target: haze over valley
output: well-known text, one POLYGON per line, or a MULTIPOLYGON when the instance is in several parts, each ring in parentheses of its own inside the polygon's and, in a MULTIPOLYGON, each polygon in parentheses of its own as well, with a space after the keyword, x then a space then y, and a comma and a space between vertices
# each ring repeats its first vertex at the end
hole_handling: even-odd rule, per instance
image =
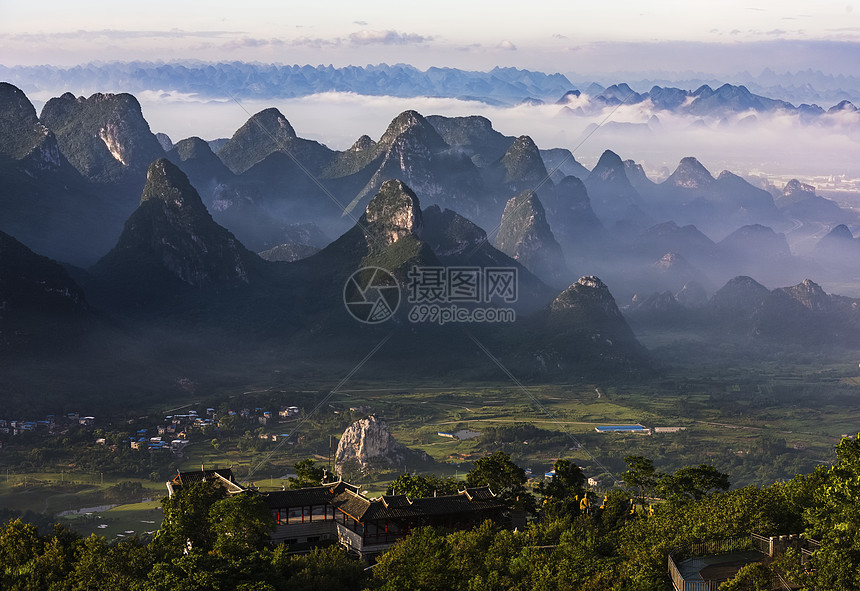
POLYGON ((688 589, 691 578, 712 588, 860 589, 856 573, 860 428, 860 9, 854 2, 756 4, 731 0, 688 8, 669 2, 576 3, 387 5, 379 2, 311 4, 164 2, 106 10, 91 0, 72 6, 48 0, 46 5, 5 4, 0 15, 0 588, 43 589, 583 589, 688 589))

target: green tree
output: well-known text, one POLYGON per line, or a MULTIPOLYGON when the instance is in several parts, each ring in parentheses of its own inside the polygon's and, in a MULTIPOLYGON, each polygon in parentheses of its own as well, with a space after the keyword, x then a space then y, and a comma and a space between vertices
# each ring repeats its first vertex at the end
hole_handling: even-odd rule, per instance
POLYGON ((138 501, 146 496, 146 492, 138 481, 122 481, 112 486, 104 491, 105 500, 114 503, 125 503, 138 501))
POLYGON ((633 507, 633 500, 626 492, 620 491, 611 491, 605 497, 601 505, 601 509, 595 513, 601 532, 610 532, 618 529, 624 522, 632 517, 631 511, 633 507))
POLYGON ((358 481, 362 477, 362 472, 360 464, 356 458, 348 458, 339 463, 338 468, 340 470, 340 474, 343 480, 350 482, 358 481))
POLYGON ((860 579, 857 575, 860 570, 860 435, 853 439, 843 438, 836 448, 837 463, 827 472, 826 477, 814 490, 814 505, 806 510, 804 516, 809 524, 809 533, 821 543, 821 548, 813 555, 812 564, 816 570, 813 586, 815 590, 836 589, 843 591, 860 591, 860 579))
POLYGON ((490 455, 476 460, 473 468, 466 474, 466 483, 468 487, 475 487, 489 485, 490 489, 511 507, 514 511, 534 514, 536 509, 535 497, 525 489, 527 478, 525 471, 511 460, 510 455, 504 452, 498 451, 490 455))
POLYGON ((473 467, 466 475, 466 484, 470 487, 476 487, 488 485, 493 492, 507 498, 511 498, 523 491, 527 478, 525 471, 511 460, 510 455, 504 452, 498 451, 490 455, 476 460, 473 467))
POLYGON ((62 588, 74 566, 74 548, 79 536, 68 530, 55 526, 54 535, 50 537, 39 535, 34 525, 24 523, 17 519, 7 524, 0 532, 0 589, 7 591, 28 591, 32 589, 47 589, 62 588))
POLYGON ((24 522, 20 519, 15 519, 0 530, 0 562, 7 571, 23 566, 43 552, 45 542, 39 535, 36 526, 24 522))
POLYGON ((240 589, 260 591, 272 591, 279 586, 278 577, 271 565, 271 552, 254 552, 246 555, 226 557, 218 554, 195 551, 186 555, 156 563, 149 574, 145 584, 140 586, 146 591, 236 591, 240 589))
POLYGON ((628 468, 622 476, 625 485, 637 491, 639 498, 643 498, 654 490, 661 475, 657 473, 651 460, 642 456, 634 455, 630 455, 625 458, 628 468))
POLYGON ((310 459, 306 459, 295 463, 294 468, 297 476, 288 478, 289 488, 296 489, 319 486, 321 485, 325 476, 325 468, 316 466, 314 460, 310 459))
POLYGON ((770 569, 765 565, 761 563, 753 563, 741 567, 733 578, 719 586, 719 591, 770 591, 772 588, 770 569))
POLYGON ((554 517, 566 514, 579 514, 579 505, 580 497, 585 494, 586 477, 580 468, 574 463, 565 459, 557 459, 553 467, 555 472, 550 482, 540 482, 535 490, 544 497, 542 509, 546 515, 554 517))
POLYGON ((673 474, 664 474, 658 479, 656 488, 658 493, 670 500, 677 502, 692 500, 699 500, 717 490, 727 490, 730 484, 728 475, 720 472, 711 465, 702 464, 698 466, 688 466, 680 468, 673 474))
POLYGON ((145 580, 153 565, 153 558, 145 545, 134 539, 109 545, 104 537, 92 535, 80 541, 77 547, 73 573, 70 578, 71 589, 83 591, 94 589, 133 589, 138 582, 145 580))
POLYGON ((217 501, 212 504, 208 517, 213 538, 213 551, 219 554, 230 556, 236 556, 262 549, 266 544, 275 526, 271 513, 263 497, 255 492, 244 492, 217 501))
POLYGON ((373 570, 373 587, 385 591, 447 591, 458 587, 458 581, 452 565, 452 551, 448 540, 429 527, 423 527, 415 530, 380 558, 373 570))
POLYGON ((272 562, 276 570, 286 578, 286 587, 292 591, 315 591, 322 588, 328 591, 349 591, 362 588, 367 576, 364 563, 348 556, 344 550, 336 546, 314 549, 309 554, 289 555, 287 546, 281 545, 273 553, 272 562))
POLYGON ((194 550, 208 551, 212 549, 214 538, 210 527, 209 512, 214 503, 226 497, 226 492, 224 488, 208 482, 196 482, 182 487, 171 496, 162 500, 163 522, 153 541, 157 546, 173 555, 178 555, 194 550))
POLYGON ((386 495, 393 495, 406 494, 410 499, 431 497, 435 495, 450 495, 458 493, 462 483, 452 478, 442 479, 437 476, 432 474, 427 476, 405 473, 390 483, 387 488, 386 495))

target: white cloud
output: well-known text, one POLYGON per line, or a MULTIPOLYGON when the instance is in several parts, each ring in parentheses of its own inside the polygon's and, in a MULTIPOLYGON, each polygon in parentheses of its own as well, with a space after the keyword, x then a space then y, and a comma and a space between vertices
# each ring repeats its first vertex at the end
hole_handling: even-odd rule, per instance
POLYGON ((329 39, 305 37, 300 37, 290 41, 290 45, 300 47, 302 46, 314 48, 331 47, 337 47, 341 45, 343 41, 337 38, 333 39, 329 39))
POLYGON ((221 48, 229 50, 252 48, 260 48, 268 46, 281 46, 285 44, 283 40, 275 38, 269 39, 263 39, 247 37, 243 37, 226 42, 221 45, 221 48))
POLYGON ((513 51, 517 50, 517 48, 514 43, 508 40, 503 40, 496 46, 501 49, 513 51))
POLYGON ((382 45, 396 45, 419 44, 432 40, 432 37, 428 37, 412 33, 402 33, 392 30, 385 30, 381 31, 373 30, 363 30, 349 35, 349 40, 352 44, 359 45, 381 44, 382 45))

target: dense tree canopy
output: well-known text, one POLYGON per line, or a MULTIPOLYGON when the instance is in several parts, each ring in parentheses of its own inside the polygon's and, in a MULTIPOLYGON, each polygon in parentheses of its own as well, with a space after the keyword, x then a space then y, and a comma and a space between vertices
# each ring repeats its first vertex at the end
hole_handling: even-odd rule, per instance
POLYGON ((412 475, 407 473, 400 476, 389 484, 386 491, 387 495, 397 495, 404 494, 413 499, 420 498, 431 497, 437 495, 448 495, 457 494, 462 487, 462 483, 452 478, 442 479, 434 475, 412 475))
POLYGON ((624 458, 628 466, 628 470, 623 473, 622 478, 626 486, 635 490, 639 493, 639 497, 643 497, 648 494, 654 491, 658 481, 659 475, 655 469, 651 460, 642 456, 631 455, 624 458))
POLYGON ((292 489, 297 489, 317 486, 321 485, 325 476, 325 469, 316 465, 312 459, 306 459, 295 463, 294 468, 297 477, 288 477, 289 487, 292 489))
POLYGON ((226 497, 226 489, 206 482, 197 482, 182 487, 173 495, 162 500, 163 518, 162 525, 155 537, 156 544, 173 553, 187 552, 192 549, 211 550, 214 540, 210 525, 209 515, 210 509, 214 503, 226 497))
MULTIPOLYGON (((724 589, 766 589, 775 573, 810 591, 857 590, 860 567, 860 441, 844 439, 837 448, 836 465, 763 488, 747 487, 728 491, 725 475, 709 466, 683 468, 670 475, 656 475, 646 457, 629 458, 625 482, 640 493, 651 486, 668 498, 636 506, 627 491, 616 490, 598 495, 586 492, 582 470, 565 458, 555 462, 555 477, 536 488, 547 501, 526 527, 513 530, 505 521, 487 521, 471 530, 453 531, 417 528, 383 555, 371 570, 334 546, 298 556, 285 546, 271 548, 266 539, 273 522, 262 497, 252 492, 227 497, 221 488, 205 483, 189 485, 163 503, 165 521, 151 544, 133 539, 113 544, 98 536, 83 538, 61 527, 46 535, 19 519, 0 525, 0 590, 80 591, 94 589, 126 589, 132 591, 279 591, 376 589, 419 590, 498 590, 671 591, 666 569, 666 555, 697 542, 758 534, 769 536, 802 532, 821 541, 809 564, 802 568, 799 551, 792 548, 773 562, 744 568, 724 589), (588 494, 592 502, 588 511, 580 511, 574 502, 588 494)), ((507 494, 531 496, 522 473, 506 454, 498 453, 478 461, 466 481, 470 486, 490 485, 507 494)), ((423 487, 451 483, 435 477, 403 475, 391 483, 391 493, 426 491, 423 487)))
POLYGON ((843 438, 836 448, 837 463, 827 473, 820 472, 816 475, 820 481, 814 489, 814 501, 805 514, 812 536, 821 541, 822 546, 813 559, 817 572, 814 588, 818 590, 837 589, 848 591, 860 590, 860 579, 858 575, 860 564, 860 435, 852 439, 843 438))
POLYGON ((582 471, 576 464, 564 459, 558 459, 554 465, 554 474, 549 482, 540 482, 536 488, 536 492, 544 497, 542 509, 548 515, 557 516, 568 514, 577 515, 580 511, 580 500, 585 494, 586 477, 582 471))
MULTIPOLYGON (((522 503, 527 494, 525 487, 527 480, 526 471, 512 461, 510 455, 504 452, 499 451, 474 461, 474 467, 466 475, 466 484, 470 487, 476 487, 488 485, 492 491, 500 497, 512 503, 522 503)), ((532 501, 529 505, 534 505, 532 501)))
POLYGON ((728 475, 720 472, 710 465, 702 464, 698 466, 680 468, 673 474, 663 474, 657 479, 656 488, 658 494, 672 501, 699 500, 715 490, 728 490, 730 484, 728 475))
POLYGON ((270 511, 262 496, 247 492, 217 501, 211 507, 209 513, 209 524, 214 537, 213 551, 220 554, 236 556, 260 550, 265 546, 274 527, 270 511))

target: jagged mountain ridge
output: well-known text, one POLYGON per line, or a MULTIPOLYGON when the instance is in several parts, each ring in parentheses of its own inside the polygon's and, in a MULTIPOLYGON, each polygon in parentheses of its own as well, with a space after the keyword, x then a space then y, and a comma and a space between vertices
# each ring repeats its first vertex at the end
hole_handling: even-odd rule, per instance
POLYGON ((190 184, 186 175, 167 159, 159 159, 150 166, 138 209, 130 216, 115 247, 90 269, 99 283, 117 299, 144 307, 152 303, 146 300, 165 298, 178 290, 224 284, 246 284, 253 280, 256 269, 261 266, 259 257, 248 250, 228 231, 214 222, 196 191, 190 184))
POLYGON ((555 238, 546 219, 545 211, 537 195, 532 191, 524 191, 508 201, 503 214, 501 224, 493 242, 494 246, 522 264, 550 285, 563 285, 569 281, 569 273, 561 248, 555 238))
POLYGON ((485 72, 432 67, 424 71, 405 64, 335 67, 329 66, 183 62, 166 64, 138 61, 88 64, 70 68, 38 66, 0 67, 0 76, 35 90, 51 92, 60 87, 98 88, 119 87, 121 82, 132 92, 170 88, 180 92, 198 94, 205 98, 223 98, 225 91, 239 98, 288 98, 330 91, 341 91, 372 95, 386 94, 403 97, 434 96, 480 100, 493 104, 503 103, 514 105, 529 97, 553 102, 567 94, 582 93, 598 96, 605 92, 604 101, 619 100, 627 95, 621 92, 632 87, 651 90, 636 93, 630 100, 640 102, 647 99, 670 108, 684 104, 688 98, 720 99, 741 106, 752 105, 764 107, 778 106, 787 100, 794 104, 813 103, 831 106, 844 99, 856 102, 860 97, 860 80, 850 76, 834 76, 811 71, 777 74, 766 70, 756 77, 744 72, 732 77, 736 84, 722 85, 712 80, 630 80, 605 87, 598 84, 581 83, 578 91, 568 76, 511 68, 498 68, 485 72))
POLYGON ((83 176, 97 183, 122 182, 142 176, 151 162, 164 154, 163 149, 144 118, 139 103, 135 97, 127 93, 115 94, 96 93, 88 98, 76 97, 70 93, 65 93, 61 96, 47 101, 41 112, 40 121, 45 127, 53 131, 64 155, 83 176))
POLYGON ((801 104, 797 106, 788 101, 755 94, 742 84, 736 85, 725 83, 715 88, 703 83, 694 90, 683 89, 675 87, 654 85, 646 92, 636 92, 626 83, 618 83, 605 88, 595 84, 582 91, 575 89, 569 90, 555 103, 568 109, 574 104, 581 114, 593 113, 622 104, 635 105, 649 104, 652 113, 658 115, 662 112, 668 112, 696 117, 718 118, 736 114, 751 113, 763 114, 777 112, 800 115, 806 122, 834 111, 854 107, 850 100, 844 100, 825 109, 817 105, 801 104))
MULTIPOLYGON (((641 290, 628 282, 670 252, 680 254, 716 284, 735 274, 755 272, 755 268, 730 257, 703 263, 675 244, 642 258, 631 245, 631 237, 662 219, 672 219, 685 226, 692 224, 710 234, 728 234, 743 226, 772 226, 777 233, 792 223, 781 215, 769 193, 726 171, 714 178, 695 158, 683 159, 669 182, 652 183, 639 165, 607 151, 586 179, 552 176, 546 158, 553 160, 552 170, 562 170, 570 154, 541 151, 528 136, 508 137, 496 132, 487 118, 426 118, 411 110, 396 117, 378 142, 364 135, 348 150, 339 153, 298 137, 289 121, 278 110, 268 109, 252 117, 235 135, 233 146, 245 145, 250 156, 237 166, 246 170, 237 175, 201 139, 191 138, 174 143, 167 157, 185 170, 213 217, 258 252, 288 243, 310 247, 290 237, 290 227, 299 222, 322 224, 324 233, 338 236, 355 221, 342 215, 341 206, 353 197, 357 213, 380 185, 390 178, 412 179, 423 202, 456 211, 481 227, 494 228, 500 223, 505 204, 521 187, 538 186, 549 224, 566 257, 577 270, 609 276, 625 296, 641 290), (282 149, 288 143, 307 147, 305 169, 318 171, 320 176, 306 174, 282 149), (612 276, 612 268, 632 264, 637 267, 631 274, 612 276), (691 166, 702 180, 677 182, 691 166), (610 220, 608 230, 591 207, 604 207, 603 217, 610 220), (271 134, 260 128, 268 123, 277 126, 271 134), (504 153, 492 162, 489 158, 506 146, 504 153), (620 219, 612 221, 612 207, 620 219)), ((117 212, 127 206, 124 199, 113 199, 117 212)), ((84 208, 77 214, 88 219, 91 210, 84 208)), ((231 153, 229 141, 218 152, 231 153)))
POLYGON ((487 72, 469 71, 453 68, 432 67, 424 71, 406 64, 335 67, 329 66, 254 64, 236 62, 211 64, 189 63, 156 64, 149 62, 112 63, 106 64, 88 64, 73 69, 51 68, 49 72, 39 66, 8 68, 0 65, 0 76, 42 90, 52 91, 57 86, 91 88, 118 87, 121 80, 131 92, 169 88, 209 98, 223 98, 225 91, 238 98, 290 98, 331 91, 352 92, 360 94, 408 97, 421 96, 440 96, 484 101, 493 104, 516 104, 527 96, 552 97, 561 95, 571 84, 566 76, 512 68, 497 67, 487 72), (252 86, 247 83, 249 79, 256 81, 252 86))

